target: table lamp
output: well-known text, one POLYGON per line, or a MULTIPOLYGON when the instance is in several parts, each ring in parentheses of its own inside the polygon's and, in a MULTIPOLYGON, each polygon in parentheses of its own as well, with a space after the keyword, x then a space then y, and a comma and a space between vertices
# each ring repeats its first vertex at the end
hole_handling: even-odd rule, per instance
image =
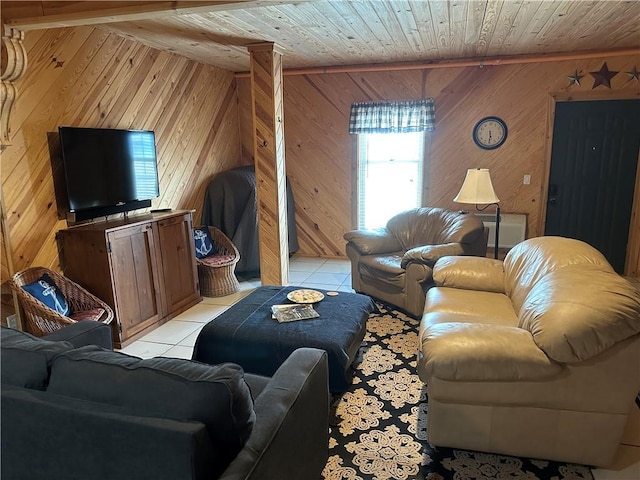
POLYGON ((498 258, 499 235, 500 211, 499 200, 494 191, 491 180, 489 170, 487 169, 475 168, 477 169, 468 169, 465 179, 461 188, 457 195, 453 200, 455 202, 469 204, 475 204, 478 211, 483 211, 491 205, 496 205, 496 224, 494 258, 498 258), (477 205, 486 204, 481 208, 477 205))

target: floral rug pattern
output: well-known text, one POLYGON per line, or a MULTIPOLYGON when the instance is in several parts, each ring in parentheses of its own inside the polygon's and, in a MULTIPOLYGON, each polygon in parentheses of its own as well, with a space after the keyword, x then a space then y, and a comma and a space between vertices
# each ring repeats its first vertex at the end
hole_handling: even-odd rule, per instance
POLYGON ((585 466, 444 448, 433 448, 426 441, 426 422, 428 411, 426 389, 416 374, 416 358, 419 321, 405 315, 382 303, 377 303, 379 312, 369 316, 366 336, 357 358, 353 383, 348 391, 334 402, 329 448, 329 459, 323 472, 324 480, 480 480, 489 479, 512 480, 594 480, 590 470, 585 466))

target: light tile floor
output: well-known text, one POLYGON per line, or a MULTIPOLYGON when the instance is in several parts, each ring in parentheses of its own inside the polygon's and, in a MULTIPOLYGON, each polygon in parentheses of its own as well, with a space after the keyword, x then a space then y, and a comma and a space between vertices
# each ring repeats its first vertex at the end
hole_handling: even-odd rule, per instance
MULTIPOLYGON (((240 283, 240 292, 225 297, 209 298, 205 297, 201 303, 191 308, 123 349, 124 353, 146 358, 157 356, 180 358, 191 358, 197 335, 206 323, 227 309, 261 284, 258 277, 240 283)), ((348 260, 299 257, 294 256, 290 261, 289 284, 302 287, 351 292, 350 264, 348 260)), ((613 465, 610 469, 593 469, 594 480, 640 480, 640 408, 634 408, 613 465)), ((640 282, 637 278, 630 280, 640 289, 640 282)))

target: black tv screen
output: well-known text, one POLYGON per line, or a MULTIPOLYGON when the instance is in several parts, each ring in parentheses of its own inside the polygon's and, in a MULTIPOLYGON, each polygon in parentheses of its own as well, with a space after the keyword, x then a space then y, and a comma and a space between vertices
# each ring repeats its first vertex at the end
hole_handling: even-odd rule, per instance
POLYGON ((154 132, 129 130, 72 127, 59 127, 59 131, 70 212, 76 212, 111 207, 121 207, 118 211, 124 211, 134 208, 142 208, 135 202, 148 201, 141 206, 150 206, 150 200, 159 196, 159 190, 154 132), (126 208, 130 203, 133 208, 126 208))

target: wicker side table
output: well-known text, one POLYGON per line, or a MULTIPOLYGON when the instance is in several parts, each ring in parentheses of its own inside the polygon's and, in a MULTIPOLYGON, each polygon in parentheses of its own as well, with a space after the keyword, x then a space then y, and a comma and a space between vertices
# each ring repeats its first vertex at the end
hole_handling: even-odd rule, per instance
POLYGON ((236 265, 240 258, 238 250, 223 232, 212 226, 208 226, 209 231, 214 244, 216 253, 212 255, 197 260, 197 268, 201 295, 209 297, 216 297, 228 295, 239 291, 239 283, 234 273, 236 265))

